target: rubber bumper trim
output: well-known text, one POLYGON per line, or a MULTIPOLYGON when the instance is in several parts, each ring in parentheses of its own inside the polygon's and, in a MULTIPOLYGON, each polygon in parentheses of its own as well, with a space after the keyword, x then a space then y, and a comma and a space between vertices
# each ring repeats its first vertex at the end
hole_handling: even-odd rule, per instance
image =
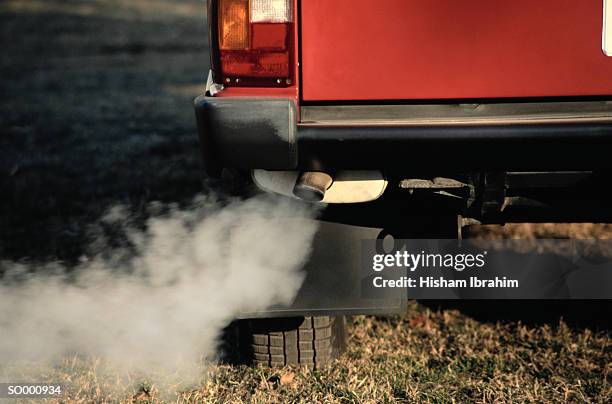
POLYGON ((194 102, 199 135, 204 158, 205 168, 209 175, 218 176, 223 167, 244 168, 259 168, 271 170, 279 170, 296 169, 298 160, 297 145, 297 109, 293 100, 282 98, 254 97, 226 98, 201 95, 194 102))

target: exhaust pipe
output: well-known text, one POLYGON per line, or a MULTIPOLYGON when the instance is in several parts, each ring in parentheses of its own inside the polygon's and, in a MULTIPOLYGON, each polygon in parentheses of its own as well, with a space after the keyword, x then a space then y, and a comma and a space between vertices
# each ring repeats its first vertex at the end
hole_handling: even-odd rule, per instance
POLYGON ((299 176, 293 188, 293 194, 297 197, 308 202, 321 202, 325 196, 327 189, 329 189, 333 182, 333 179, 331 175, 324 172, 302 172, 299 176))

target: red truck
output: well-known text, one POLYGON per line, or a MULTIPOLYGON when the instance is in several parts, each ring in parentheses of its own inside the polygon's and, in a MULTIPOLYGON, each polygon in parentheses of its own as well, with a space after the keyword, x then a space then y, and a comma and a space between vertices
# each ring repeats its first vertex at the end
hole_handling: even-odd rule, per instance
POLYGON ((206 93, 196 99, 195 107, 206 170, 213 178, 228 172, 241 174, 262 189, 312 202, 328 202, 318 246, 304 286, 292 307, 273 309, 265 313, 245 313, 244 318, 271 317, 249 321, 241 329, 247 336, 247 354, 257 363, 322 365, 342 348, 345 334, 343 314, 384 313, 400 309, 403 303, 390 299, 367 300, 359 297, 359 280, 354 268, 360 239, 380 237, 382 231, 408 238, 456 237, 465 223, 548 222, 610 222, 612 210, 606 191, 612 159, 612 0, 378 0, 208 0, 208 16, 211 66, 206 93), (332 246, 343 254, 325 254, 332 246))

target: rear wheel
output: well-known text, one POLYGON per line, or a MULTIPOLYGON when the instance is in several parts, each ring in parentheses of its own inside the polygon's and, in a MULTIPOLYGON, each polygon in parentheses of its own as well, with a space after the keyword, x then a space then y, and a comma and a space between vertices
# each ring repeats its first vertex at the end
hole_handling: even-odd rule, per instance
POLYGON ((339 356, 346 349, 346 320, 344 316, 318 316, 310 317, 279 318, 248 320, 246 330, 246 359, 253 363, 268 366, 303 365, 312 369, 323 367, 339 356))

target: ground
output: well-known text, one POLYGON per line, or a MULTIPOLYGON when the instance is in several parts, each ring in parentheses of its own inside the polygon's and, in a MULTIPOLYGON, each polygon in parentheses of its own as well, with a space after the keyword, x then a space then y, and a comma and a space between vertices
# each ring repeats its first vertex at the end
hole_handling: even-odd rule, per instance
MULTIPOLYGON (((143 216, 151 200, 185 204, 205 189, 191 100, 201 92, 209 64, 204 2, 196 0, 89 0, 6 0, 0 3, 0 75, 0 260, 44 262, 52 259, 72 263, 92 248, 92 230, 108 207, 124 203, 135 216, 143 216)), ((218 365, 210 369, 202 384, 181 394, 179 401, 343 401, 371 402, 386 401, 529 401, 612 402, 609 304, 530 303, 518 308, 514 303, 473 303, 465 304, 412 303, 407 315, 388 318, 360 317, 352 319, 349 351, 329 369, 313 372, 297 369, 254 369, 243 366, 218 365)), ((76 402, 127 400, 156 401, 163 397, 153 384, 107 396, 89 367, 79 367, 69 360, 51 374, 73 386, 71 397, 76 402)), ((517 225, 504 227, 489 226, 472 229, 473 237, 540 237, 611 238, 612 230, 608 225, 517 225)))

